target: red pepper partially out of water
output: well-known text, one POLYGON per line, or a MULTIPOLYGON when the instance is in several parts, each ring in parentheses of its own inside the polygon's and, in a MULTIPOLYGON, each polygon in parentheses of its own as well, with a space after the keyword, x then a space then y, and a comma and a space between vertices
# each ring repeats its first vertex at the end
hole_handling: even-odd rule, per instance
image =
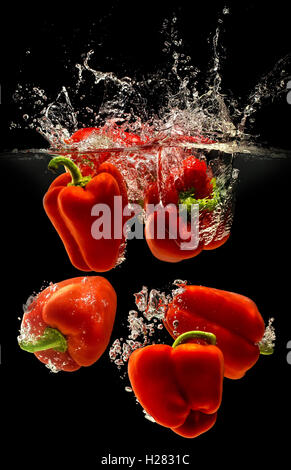
POLYGON ((147 143, 148 139, 143 137, 143 139, 138 135, 131 132, 123 131, 121 127, 115 124, 113 125, 106 125, 102 127, 94 127, 82 128, 73 133, 68 139, 64 139, 64 141, 71 149, 70 155, 73 161, 78 165, 84 176, 92 175, 96 174, 100 165, 107 160, 111 158, 115 161, 123 151, 118 149, 141 146, 147 143))
POLYGON ((94 139, 94 137, 103 137, 108 139, 112 141, 113 146, 116 146, 116 143, 119 143, 121 147, 129 147, 146 143, 141 137, 136 134, 129 132, 123 131, 120 127, 116 126, 108 127, 110 126, 106 126, 102 128, 94 127, 86 128, 82 128, 73 133, 71 137, 67 139, 65 139, 65 143, 70 145, 82 142, 90 138, 94 139))

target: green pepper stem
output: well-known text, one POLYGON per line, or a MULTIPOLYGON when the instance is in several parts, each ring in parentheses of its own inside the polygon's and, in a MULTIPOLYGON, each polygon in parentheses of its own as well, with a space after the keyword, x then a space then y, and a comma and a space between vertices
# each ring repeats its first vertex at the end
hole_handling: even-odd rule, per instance
POLYGON ((63 335, 56 329, 48 327, 44 331, 43 335, 34 341, 30 341, 20 340, 19 343, 20 348, 28 352, 34 353, 35 352, 42 351, 50 349, 53 349, 60 352, 65 352, 67 349, 67 341, 63 335))
POLYGON ((58 170, 59 166, 62 165, 66 167, 69 171, 71 175, 72 179, 72 181, 67 185, 70 186, 78 186, 85 187, 88 182, 89 182, 91 178, 90 176, 84 177, 83 176, 80 170, 76 164, 71 160, 70 159, 63 156, 59 156, 55 157, 49 162, 48 169, 54 171, 58 170))
POLYGON ((206 197, 201 199, 195 199, 195 191, 194 187, 189 190, 179 193, 179 203, 187 206, 187 209, 190 216, 191 212, 191 206, 195 204, 199 204, 199 210, 213 211, 219 203, 221 196, 220 192, 216 185, 216 180, 214 177, 211 181, 213 188, 212 192, 210 197, 206 197))
POLYGON ((176 339, 172 346, 174 348, 176 347, 185 341, 189 339, 201 339, 208 342, 209 344, 214 345, 216 344, 216 337, 213 333, 202 331, 197 331, 199 330, 195 331, 189 331, 182 334, 177 338, 176 339))

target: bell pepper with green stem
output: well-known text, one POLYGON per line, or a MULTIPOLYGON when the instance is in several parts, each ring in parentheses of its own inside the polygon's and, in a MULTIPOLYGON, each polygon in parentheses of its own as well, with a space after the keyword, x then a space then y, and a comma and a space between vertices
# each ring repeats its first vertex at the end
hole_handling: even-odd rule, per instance
POLYGON ((220 348, 224 356, 225 376, 232 379, 239 379, 256 363, 260 354, 269 354, 273 352, 259 345, 265 331, 264 321, 255 303, 250 299, 240 294, 202 286, 186 285, 181 292, 177 293, 169 305, 165 316, 164 323, 167 329, 174 338, 188 331, 196 329, 209 331, 216 335, 218 348, 220 348))
POLYGON ((218 409, 221 403, 223 379, 223 354, 215 345, 215 335, 204 331, 192 331, 178 337, 172 347, 165 345, 151 345, 135 350, 129 358, 128 369, 130 383, 137 399, 146 412, 150 414, 158 424, 169 428, 176 433, 184 437, 193 438, 209 430, 215 423, 218 409))
POLYGON ((115 267, 125 248, 125 237, 122 229, 120 235, 115 236, 114 228, 115 208, 114 204, 115 196, 120 196, 122 201, 122 207, 120 207, 120 221, 122 228, 126 222, 127 218, 123 216, 123 210, 128 202, 126 185, 119 171, 111 164, 105 162, 99 166, 97 173, 94 177, 88 176, 83 177, 78 167, 70 159, 60 156, 52 159, 49 164, 49 169, 54 170, 58 169, 60 165, 64 165, 69 171, 58 176, 50 186, 43 200, 44 208, 48 216, 62 240, 72 264, 79 270, 88 271, 105 272, 115 267), (108 222, 110 226, 110 237, 93 238, 92 231, 93 218, 91 214, 92 208, 96 204, 106 204, 110 211, 110 218, 108 222))
POLYGON ((182 165, 170 172, 160 189, 157 182, 149 186, 145 198, 145 210, 150 204, 155 205, 159 208, 153 211, 148 210, 145 231, 146 241, 153 255, 162 261, 171 262, 177 262, 197 256, 204 249, 210 250, 217 248, 225 243, 229 237, 229 233, 223 233, 222 227, 219 227, 221 236, 217 237, 218 227, 214 228, 216 232, 209 243, 202 234, 213 230, 213 213, 216 207, 221 201, 220 192, 216 185, 216 181, 206 163, 193 155, 183 159, 182 165), (191 212, 191 207, 195 204, 199 205, 199 239, 196 248, 184 249, 182 244, 189 242, 191 236, 189 231, 191 212), (166 218, 165 238, 159 238, 157 230, 158 220, 161 215, 166 218), (179 214, 175 217, 171 217, 171 213, 176 213, 180 203, 185 206, 188 215, 186 219, 179 214), (180 235, 184 233, 184 239, 180 235), (177 233, 177 236, 171 235, 177 233))
POLYGON ((28 307, 24 314, 18 339, 19 345, 23 350, 33 353, 42 362, 48 365, 55 371, 76 371, 82 366, 90 366, 100 358, 108 345, 115 318, 117 299, 115 291, 111 284, 104 278, 99 276, 79 277, 62 281, 51 285, 37 295, 28 307))

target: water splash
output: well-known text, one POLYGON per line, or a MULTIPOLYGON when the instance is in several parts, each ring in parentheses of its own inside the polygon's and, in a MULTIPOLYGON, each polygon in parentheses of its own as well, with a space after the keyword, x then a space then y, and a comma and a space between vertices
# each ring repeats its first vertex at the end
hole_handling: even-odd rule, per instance
POLYGON ((174 287, 169 294, 156 289, 149 291, 147 287, 143 286, 141 290, 134 294, 135 302, 137 310, 130 310, 127 319, 127 328, 129 333, 123 337, 115 339, 110 347, 109 354, 110 359, 119 369, 126 364, 132 352, 137 349, 149 344, 154 344, 161 341, 161 336, 160 331, 163 330, 163 320, 167 312, 168 304, 172 301, 174 296, 182 292, 187 282, 179 279, 172 283, 174 287))
MULTIPOLYGON (((239 96, 235 99, 223 90, 223 72, 222 55, 224 51, 221 38, 224 16, 229 14, 229 10, 224 8, 219 18, 217 27, 212 37, 212 56, 209 71, 202 71, 193 65, 191 58, 183 52, 184 44, 178 33, 176 16, 163 22, 162 33, 165 38, 163 51, 168 59, 168 69, 149 74, 141 80, 127 76, 119 77, 112 72, 98 70, 91 64, 95 53, 91 49, 86 55, 82 63, 76 64, 77 73, 76 84, 71 84, 70 89, 63 87, 55 99, 50 100, 47 93, 39 88, 19 85, 14 97, 23 112, 28 101, 30 109, 22 114, 26 127, 35 129, 43 135, 53 149, 71 149, 66 140, 76 130, 81 127, 114 126, 117 122, 124 130, 136 132, 149 142, 173 142, 179 135, 206 136, 218 143, 233 142, 248 143, 254 141, 256 136, 250 134, 255 114, 265 102, 276 99, 284 92, 291 69, 291 56, 280 59, 271 71, 265 74, 259 82, 249 94, 245 103, 239 96)), ((81 151, 112 147, 115 144, 104 136, 98 140, 89 140, 74 148, 81 151)))
POLYGON ((268 320, 268 324, 266 327, 262 340, 258 343, 260 347, 263 351, 273 351, 275 346, 276 335, 274 326, 273 325, 274 319, 273 317, 268 320))

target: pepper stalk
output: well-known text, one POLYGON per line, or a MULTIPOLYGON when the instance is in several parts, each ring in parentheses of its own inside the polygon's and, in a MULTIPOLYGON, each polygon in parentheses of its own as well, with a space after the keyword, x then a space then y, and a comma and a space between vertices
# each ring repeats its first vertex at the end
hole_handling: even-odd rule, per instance
POLYGON ((195 330, 191 331, 190 331, 183 333, 179 336, 176 339, 172 346, 174 348, 183 343, 189 339, 201 339, 205 341, 211 345, 216 345, 216 336, 212 333, 203 331, 195 330))
POLYGON ((59 352, 66 352, 67 348, 67 341, 65 337, 58 330, 53 328, 47 327, 44 331, 43 335, 38 338, 34 341, 33 340, 27 341, 19 337, 18 341, 20 348, 28 352, 32 353, 45 350, 52 349, 59 352))
POLYGON ((63 156, 58 156, 49 161, 48 168, 54 172, 62 165, 69 170, 70 174, 71 174, 72 180, 68 185, 69 186, 80 186, 84 188, 91 179, 91 176, 88 176, 84 177, 81 172, 78 166, 71 160, 70 159, 63 156))

